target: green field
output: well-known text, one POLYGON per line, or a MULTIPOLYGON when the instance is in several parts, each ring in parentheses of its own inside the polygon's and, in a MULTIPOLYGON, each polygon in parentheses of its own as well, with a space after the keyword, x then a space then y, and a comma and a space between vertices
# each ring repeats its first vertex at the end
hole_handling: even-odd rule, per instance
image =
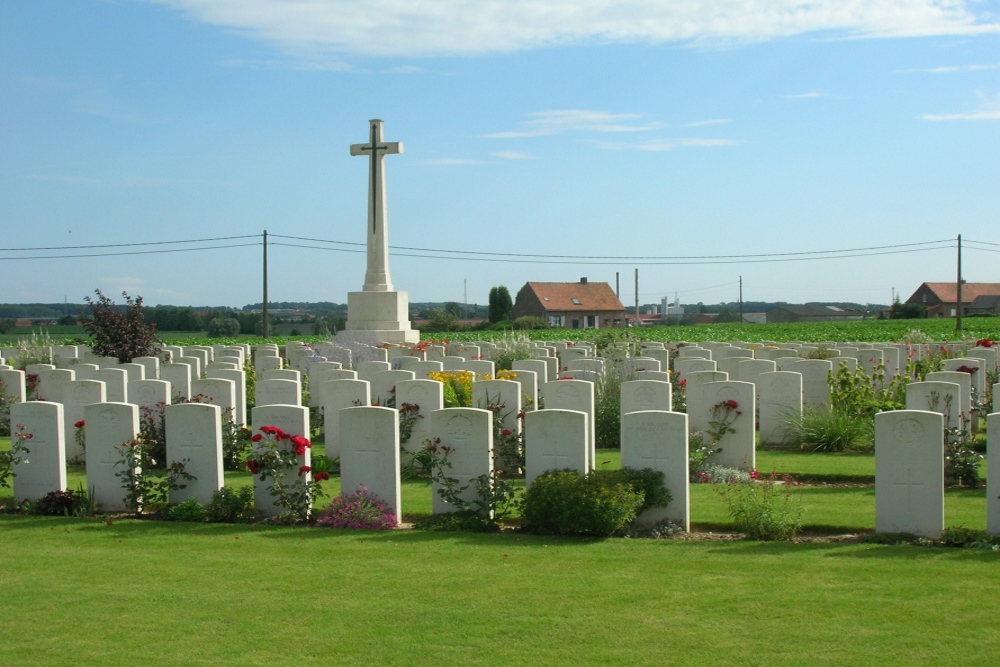
MULTIPOLYGON (((956 332, 956 320, 946 318, 910 320, 872 320, 848 322, 767 324, 716 324, 679 327, 645 327, 628 329, 623 331, 642 340, 659 341, 774 341, 833 342, 852 341, 861 342, 910 341, 914 342, 989 339, 1000 339, 1000 318, 976 318, 964 318, 962 333, 956 332)), ((242 336, 234 338, 209 338, 201 332, 161 332, 160 336, 166 344, 212 344, 238 342, 253 344, 263 342, 262 337, 242 336)), ((597 329, 575 330, 558 328, 523 332, 533 340, 591 340, 619 330, 597 329)), ((509 331, 478 331, 428 332, 421 334, 423 340, 487 340, 510 335, 509 331)), ((47 327, 47 331, 55 342, 71 342, 84 336, 80 327, 47 327)), ((0 345, 13 345, 31 333, 27 330, 0 335, 0 345)), ((317 341, 323 338, 315 336, 271 337, 268 341, 281 343, 287 340, 317 341)))

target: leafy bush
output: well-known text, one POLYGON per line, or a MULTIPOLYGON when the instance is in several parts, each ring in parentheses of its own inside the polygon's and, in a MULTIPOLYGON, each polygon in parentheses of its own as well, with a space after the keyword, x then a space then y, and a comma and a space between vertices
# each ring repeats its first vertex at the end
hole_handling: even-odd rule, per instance
POLYGON ((621 431, 621 386, 623 382, 637 379, 637 373, 612 367, 599 377, 595 384, 595 425, 596 447, 620 449, 621 431))
POLYGON ((803 511, 800 494, 795 493, 789 483, 779 485, 773 476, 757 483, 741 484, 729 484, 719 490, 728 507, 728 512, 738 531, 746 534, 749 539, 766 541, 781 540, 788 540, 798 534, 802 525, 801 519, 803 511))
POLYGON ((86 502, 86 498, 71 490, 51 491, 38 500, 34 507, 35 513, 46 516, 78 516, 86 502))
POLYGON ((549 329, 548 325, 544 318, 533 316, 524 316, 516 318, 513 322, 513 326, 515 329, 526 330, 534 330, 549 329))
POLYGON ((808 448, 817 451, 827 452, 852 451, 871 451, 874 446, 874 422, 872 418, 861 416, 853 416, 841 410, 818 407, 804 409, 800 415, 793 415, 786 420, 790 428, 790 440, 804 449, 808 448))
POLYGON ((224 486, 215 492, 209 504, 205 506, 207 521, 215 523, 235 523, 254 519, 254 495, 253 488, 248 486, 236 488, 228 486, 224 486))
POLYGON ((124 309, 120 308, 99 290, 94 290, 98 298, 95 303, 90 297, 84 298, 92 310, 90 315, 81 315, 80 323, 93 339, 92 346, 93 352, 98 355, 117 358, 120 363, 130 363, 135 357, 146 356, 157 356, 160 350, 155 344, 157 340, 154 331, 154 327, 145 323, 142 312, 142 297, 132 298, 125 292, 121 293, 126 303, 124 309))
POLYGON ((528 530, 541 534, 575 534, 608 536, 623 532, 635 518, 645 504, 645 477, 637 488, 627 473, 619 471, 595 471, 589 475, 573 470, 557 470, 545 473, 534 479, 524 498, 522 511, 528 530))
POLYGON ((364 486, 360 485, 354 494, 336 496, 319 514, 316 520, 316 525, 321 527, 378 530, 387 530, 397 527, 396 515, 385 502, 369 492, 364 486))
POLYGON ((190 498, 178 504, 172 506, 168 509, 167 514, 168 518, 173 521, 200 522, 205 520, 207 513, 205 506, 201 505, 195 498, 190 498))

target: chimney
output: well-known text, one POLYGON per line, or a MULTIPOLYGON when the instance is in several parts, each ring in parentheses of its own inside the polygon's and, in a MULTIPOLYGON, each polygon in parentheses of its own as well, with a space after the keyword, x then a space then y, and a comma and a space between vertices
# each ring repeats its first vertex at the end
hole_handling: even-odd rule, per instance
POLYGON ((583 284, 587 284, 588 282, 588 278, 586 277, 581 277, 580 279, 580 283, 583 284))

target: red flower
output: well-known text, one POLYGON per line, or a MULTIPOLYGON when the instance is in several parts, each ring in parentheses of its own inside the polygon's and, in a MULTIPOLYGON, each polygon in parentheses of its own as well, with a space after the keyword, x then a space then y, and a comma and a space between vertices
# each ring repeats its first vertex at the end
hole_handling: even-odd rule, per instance
POLYGON ((83 428, 85 425, 85 420, 80 420, 76 422, 75 421, 74 426, 76 428, 83 428))
POLYGON ((683 388, 686 387, 687 381, 686 379, 683 379, 678 382, 679 386, 683 388))
POLYGON ((976 346, 979 347, 989 348, 994 346, 995 342, 990 339, 981 339, 976 341, 976 346))
POLYGON ((512 435, 512 431, 508 429, 503 429, 501 433, 504 436, 508 436, 512 435))
POLYGON ((256 475, 260 472, 262 468, 262 463, 254 459, 248 459, 245 464, 247 469, 251 474, 256 475))
POLYGON ((254 434, 251 438, 252 443, 253 442, 259 442, 263 439, 263 435, 261 434, 254 434))
POLYGON ((966 365, 962 365, 956 369, 958 372, 962 372, 967 373, 971 375, 978 371, 978 367, 970 367, 966 365))
POLYGON ((330 479, 330 475, 326 472, 318 472, 313 476, 313 480, 318 482, 321 481, 326 481, 330 479))
POLYGON ((263 426, 259 428, 260 432, 270 435, 275 435, 282 430, 275 426, 263 426))
POLYGON ((296 455, 304 455, 306 448, 312 447, 310 441, 306 438, 302 436, 289 436, 294 448, 296 455))
POLYGON ((731 399, 723 402, 723 406, 728 410, 734 410, 738 408, 738 403, 734 400, 731 399))
POLYGON ((302 476, 307 473, 311 472, 312 468, 309 466, 300 466, 298 474, 300 476, 302 476))

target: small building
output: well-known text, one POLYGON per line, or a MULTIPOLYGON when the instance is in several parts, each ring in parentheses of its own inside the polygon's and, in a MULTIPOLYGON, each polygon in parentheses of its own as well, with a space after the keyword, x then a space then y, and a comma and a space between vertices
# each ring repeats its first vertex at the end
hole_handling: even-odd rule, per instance
POLYGON ((976 297, 964 312, 969 315, 981 315, 1000 316, 1000 295, 985 295, 985 294, 976 297))
MULTIPOLYGON (((958 284, 954 282, 923 282, 912 295, 906 300, 906 304, 919 304, 925 307, 927 317, 956 317, 958 313, 958 284)), ((976 300, 980 297, 1000 296, 1000 283, 963 283, 961 303, 963 316, 968 313, 976 300)), ((986 303, 982 300, 980 304, 986 303)))
POLYGON ((527 316, 541 317, 551 326, 559 326, 575 329, 621 326, 625 319, 625 307, 607 282, 590 283, 585 276, 575 283, 527 282, 517 294, 511 315, 512 319, 527 316))
POLYGON ((864 314, 854 310, 832 306, 823 306, 803 305, 799 306, 783 305, 767 310, 766 319, 767 323, 810 322, 843 321, 864 320, 864 314))

